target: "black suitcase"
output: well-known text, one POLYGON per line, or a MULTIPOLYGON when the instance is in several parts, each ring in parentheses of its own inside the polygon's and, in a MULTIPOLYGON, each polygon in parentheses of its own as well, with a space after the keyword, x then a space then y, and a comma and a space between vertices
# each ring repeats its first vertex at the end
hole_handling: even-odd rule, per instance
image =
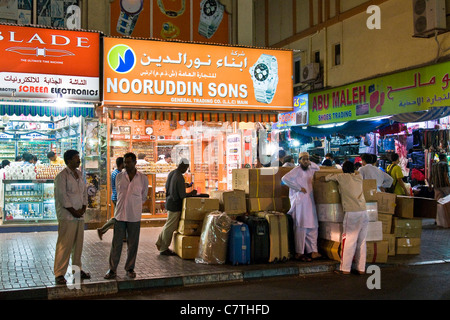
POLYGON ((250 231, 251 255, 251 263, 267 263, 269 259, 270 253, 270 237, 269 226, 268 221, 264 218, 253 216, 240 216, 236 219, 248 225, 250 231))
POLYGON ((290 214, 286 214, 288 221, 288 236, 289 250, 290 258, 293 259, 295 258, 295 253, 296 255, 295 248, 295 243, 294 226, 293 219, 291 215, 290 214))

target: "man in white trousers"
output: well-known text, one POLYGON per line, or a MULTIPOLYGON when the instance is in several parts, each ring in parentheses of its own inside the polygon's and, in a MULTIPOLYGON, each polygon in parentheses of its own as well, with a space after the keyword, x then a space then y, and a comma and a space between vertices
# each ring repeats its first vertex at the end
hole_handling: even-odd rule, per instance
POLYGON ((296 254, 295 259, 303 261, 310 261, 321 257, 317 250, 318 227, 318 222, 313 193, 313 180, 315 171, 320 170, 318 165, 310 162, 309 154, 304 152, 299 155, 299 166, 293 169, 288 173, 282 177, 282 182, 290 188, 289 194, 291 207, 288 213, 292 216, 294 225, 295 245, 296 254), (310 252, 311 256, 307 256, 310 252))
POLYGON ((320 179, 323 181, 335 181, 338 183, 341 200, 344 212, 343 230, 341 248, 341 260, 340 269, 335 272, 341 274, 350 274, 353 258, 355 261, 356 274, 365 274, 366 256, 366 240, 369 220, 367 212, 363 190, 363 179, 361 175, 355 172, 354 164, 348 160, 342 165, 343 173, 328 175, 320 179))

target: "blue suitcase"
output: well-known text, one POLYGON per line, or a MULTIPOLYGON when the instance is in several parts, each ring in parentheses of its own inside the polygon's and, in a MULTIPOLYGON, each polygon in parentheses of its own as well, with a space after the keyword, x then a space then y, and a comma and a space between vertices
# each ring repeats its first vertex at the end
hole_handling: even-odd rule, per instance
POLYGON ((250 264, 251 257, 250 234, 249 229, 247 225, 241 222, 233 221, 229 234, 228 245, 228 260, 232 265, 245 264, 250 264))

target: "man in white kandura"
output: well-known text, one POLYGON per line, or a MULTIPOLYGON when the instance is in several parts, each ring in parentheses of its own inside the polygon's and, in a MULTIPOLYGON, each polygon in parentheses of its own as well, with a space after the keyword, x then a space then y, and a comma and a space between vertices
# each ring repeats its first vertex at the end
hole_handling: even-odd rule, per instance
POLYGON ((293 169, 282 178, 282 182, 290 188, 289 194, 291 207, 288 213, 292 216, 294 224, 295 244, 296 253, 295 258, 302 261, 308 261, 322 257, 318 252, 317 244, 318 232, 318 222, 313 192, 313 180, 315 171, 319 171, 319 167, 316 163, 311 163, 307 152, 304 152, 299 155, 299 166, 293 169), (309 252, 312 255, 308 256, 309 252))

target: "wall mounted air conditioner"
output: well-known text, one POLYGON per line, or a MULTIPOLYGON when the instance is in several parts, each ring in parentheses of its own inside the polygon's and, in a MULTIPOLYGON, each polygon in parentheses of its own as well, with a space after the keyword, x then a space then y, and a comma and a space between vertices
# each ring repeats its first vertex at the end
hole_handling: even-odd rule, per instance
POLYGON ((434 36, 436 32, 439 33, 445 32, 447 28, 446 21, 446 0, 413 0, 414 35, 416 37, 422 37, 426 38, 429 37, 434 36))
POLYGON ((320 64, 318 63, 309 63, 311 64, 307 64, 302 70, 301 77, 301 82, 314 82, 314 80, 316 80, 319 74, 320 70, 320 64))

